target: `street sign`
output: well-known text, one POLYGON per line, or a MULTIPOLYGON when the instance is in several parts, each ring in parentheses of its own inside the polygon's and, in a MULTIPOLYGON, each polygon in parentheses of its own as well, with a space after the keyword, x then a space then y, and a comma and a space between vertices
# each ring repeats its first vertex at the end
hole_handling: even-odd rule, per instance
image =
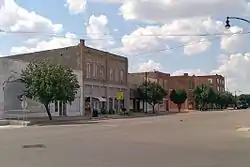
POLYGON ((119 91, 119 92, 116 93, 116 99, 119 100, 123 100, 124 98, 124 93, 119 91))

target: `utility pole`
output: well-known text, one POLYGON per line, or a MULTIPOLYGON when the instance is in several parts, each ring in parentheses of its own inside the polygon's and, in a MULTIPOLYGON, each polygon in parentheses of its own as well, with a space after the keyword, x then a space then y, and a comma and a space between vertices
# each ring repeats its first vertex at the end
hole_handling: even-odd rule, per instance
POLYGON ((235 93, 234 97, 235 95, 235 110, 237 107, 237 100, 236 89, 234 93, 235 93))
POLYGON ((234 91, 235 101, 235 108, 237 108, 237 92, 239 92, 240 94, 241 91, 237 89, 237 90, 234 91))
POLYGON ((84 51, 86 50, 85 41, 86 40, 81 39, 80 42, 80 67, 81 83, 81 87, 80 92, 81 90, 80 103, 80 112, 81 116, 84 116, 85 112, 85 72, 86 74, 85 69, 85 60, 84 51))
POLYGON ((145 72, 146 84, 146 98, 145 96, 146 100, 146 112, 145 113, 149 112, 148 111, 147 105, 148 106, 147 100, 148 102, 148 72, 145 72))

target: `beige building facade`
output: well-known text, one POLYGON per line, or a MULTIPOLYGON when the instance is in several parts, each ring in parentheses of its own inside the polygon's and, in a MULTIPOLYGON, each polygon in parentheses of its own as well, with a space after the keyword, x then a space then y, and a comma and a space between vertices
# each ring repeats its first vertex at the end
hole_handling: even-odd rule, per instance
MULTIPOLYGON (((46 59, 49 63, 57 63, 68 67, 73 69, 78 78, 80 86, 77 96, 75 100, 72 105, 68 104, 62 107, 68 115, 84 115, 86 110, 85 111, 87 104, 91 109, 91 110, 95 109, 99 110, 104 109, 108 111, 113 109, 113 112, 118 112, 122 108, 129 108, 129 95, 128 80, 127 76, 128 72, 128 58, 120 56, 110 53, 85 46, 84 40, 81 40, 78 45, 69 47, 32 53, 17 55, 10 56, 2 58, 6 63, 6 61, 17 62, 22 64, 22 69, 25 68, 26 64, 34 60, 42 60, 46 59), (118 100, 117 98, 117 94, 122 94, 123 98, 118 100)), ((56 112, 53 114, 53 111, 60 109, 60 102, 51 105, 53 115, 58 115, 56 112)), ((14 71, 16 74, 21 71, 21 69, 15 70, 14 71)), ((4 78, 8 78, 9 73, 6 72, 4 78)), ((18 76, 15 77, 18 79, 18 76)))

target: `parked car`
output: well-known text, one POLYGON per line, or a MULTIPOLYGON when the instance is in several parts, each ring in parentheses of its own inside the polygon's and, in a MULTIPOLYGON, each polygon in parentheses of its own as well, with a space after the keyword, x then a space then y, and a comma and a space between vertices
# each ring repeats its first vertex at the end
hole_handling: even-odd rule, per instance
POLYGON ((245 109, 249 108, 248 104, 241 104, 237 106, 237 109, 245 109))

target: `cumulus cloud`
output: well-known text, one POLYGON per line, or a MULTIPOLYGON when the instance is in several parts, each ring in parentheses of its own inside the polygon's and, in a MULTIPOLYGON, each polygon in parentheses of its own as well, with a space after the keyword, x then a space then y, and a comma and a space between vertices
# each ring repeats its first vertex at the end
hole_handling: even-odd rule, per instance
POLYGON ((152 22, 156 22, 165 23, 172 20, 195 17, 199 16, 203 17, 212 16, 224 16, 229 13, 233 15, 238 15, 248 11, 248 4, 246 0, 236 0, 232 1, 224 0, 191 0, 187 1, 179 0, 153 0, 155 1, 147 0, 126 0, 124 1, 120 1, 122 4, 120 9, 122 17, 126 20, 140 20, 152 22))
POLYGON ((157 71, 162 70, 162 68, 161 64, 153 61, 154 60, 149 60, 149 61, 139 64, 137 71, 138 72, 145 72, 157 70, 157 71))
POLYGON ((110 34, 108 26, 109 21, 106 15, 101 15, 97 16, 94 15, 90 16, 86 30, 88 36, 90 40, 89 39, 89 44, 94 47, 101 49, 104 49, 111 46, 115 44, 115 42, 113 38, 110 34))
POLYGON ((216 33, 220 33, 225 31, 223 22, 214 20, 210 17, 206 18, 193 18, 176 20, 168 24, 165 24, 161 26, 151 26, 141 27, 135 30, 129 34, 124 36, 121 41, 123 45, 121 51, 126 54, 137 54, 144 53, 161 50, 168 50, 170 42, 178 42, 182 44, 188 44, 184 49, 184 54, 191 55, 201 53, 207 50, 211 46, 211 42, 205 37, 192 36, 192 34, 204 34, 208 33, 212 34, 216 33), (191 34, 191 36, 185 36, 185 34, 191 34), (184 34, 184 36, 181 35, 184 34))
MULTIPOLYGON (((237 34, 233 34, 235 35, 225 36, 227 37, 222 37, 220 44, 221 49, 226 52, 231 54, 241 52, 243 52, 249 49, 249 45, 250 41, 249 35, 237 34)), ((240 33, 244 31, 244 29, 240 27, 234 26, 230 28, 230 32, 233 33, 240 33)))
POLYGON ((36 41, 36 43, 33 43, 31 44, 35 46, 30 46, 31 43, 29 43, 34 39, 30 39, 31 41, 29 41, 29 40, 24 43, 27 45, 21 46, 16 46, 12 47, 10 51, 12 55, 13 54, 28 53, 40 51, 46 50, 50 50, 53 49, 66 47, 75 45, 79 42, 77 39, 76 35, 68 32, 68 33, 65 34, 65 37, 61 38, 57 37, 54 37, 48 40, 40 41, 36 41))
POLYGON ((77 14, 81 13, 85 11, 87 7, 87 0, 66 0, 66 4, 65 5, 68 9, 71 14, 77 14))
POLYGON ((39 15, 32 11, 31 12, 17 5, 15 1, 13 0, 3 0, 1 5, 0 8, 0 27, 5 30, 10 31, 27 31, 31 32, 35 31, 42 32, 53 32, 51 33, 59 32, 63 29, 63 25, 59 24, 55 24, 49 19, 39 15))
POLYGON ((202 76, 200 75, 206 75, 208 74, 204 72, 200 69, 182 69, 178 70, 174 72, 170 75, 175 76, 184 75, 182 74, 187 73, 191 76, 192 75, 202 76))
POLYGON ((243 92, 246 93, 250 93, 250 89, 249 85, 250 81, 250 75, 249 70, 250 72, 250 53, 237 53, 235 54, 227 55, 223 55, 220 57, 220 61, 221 63, 218 69, 213 70, 212 73, 216 73, 224 75, 226 78, 227 87, 232 91, 239 89, 243 92))

